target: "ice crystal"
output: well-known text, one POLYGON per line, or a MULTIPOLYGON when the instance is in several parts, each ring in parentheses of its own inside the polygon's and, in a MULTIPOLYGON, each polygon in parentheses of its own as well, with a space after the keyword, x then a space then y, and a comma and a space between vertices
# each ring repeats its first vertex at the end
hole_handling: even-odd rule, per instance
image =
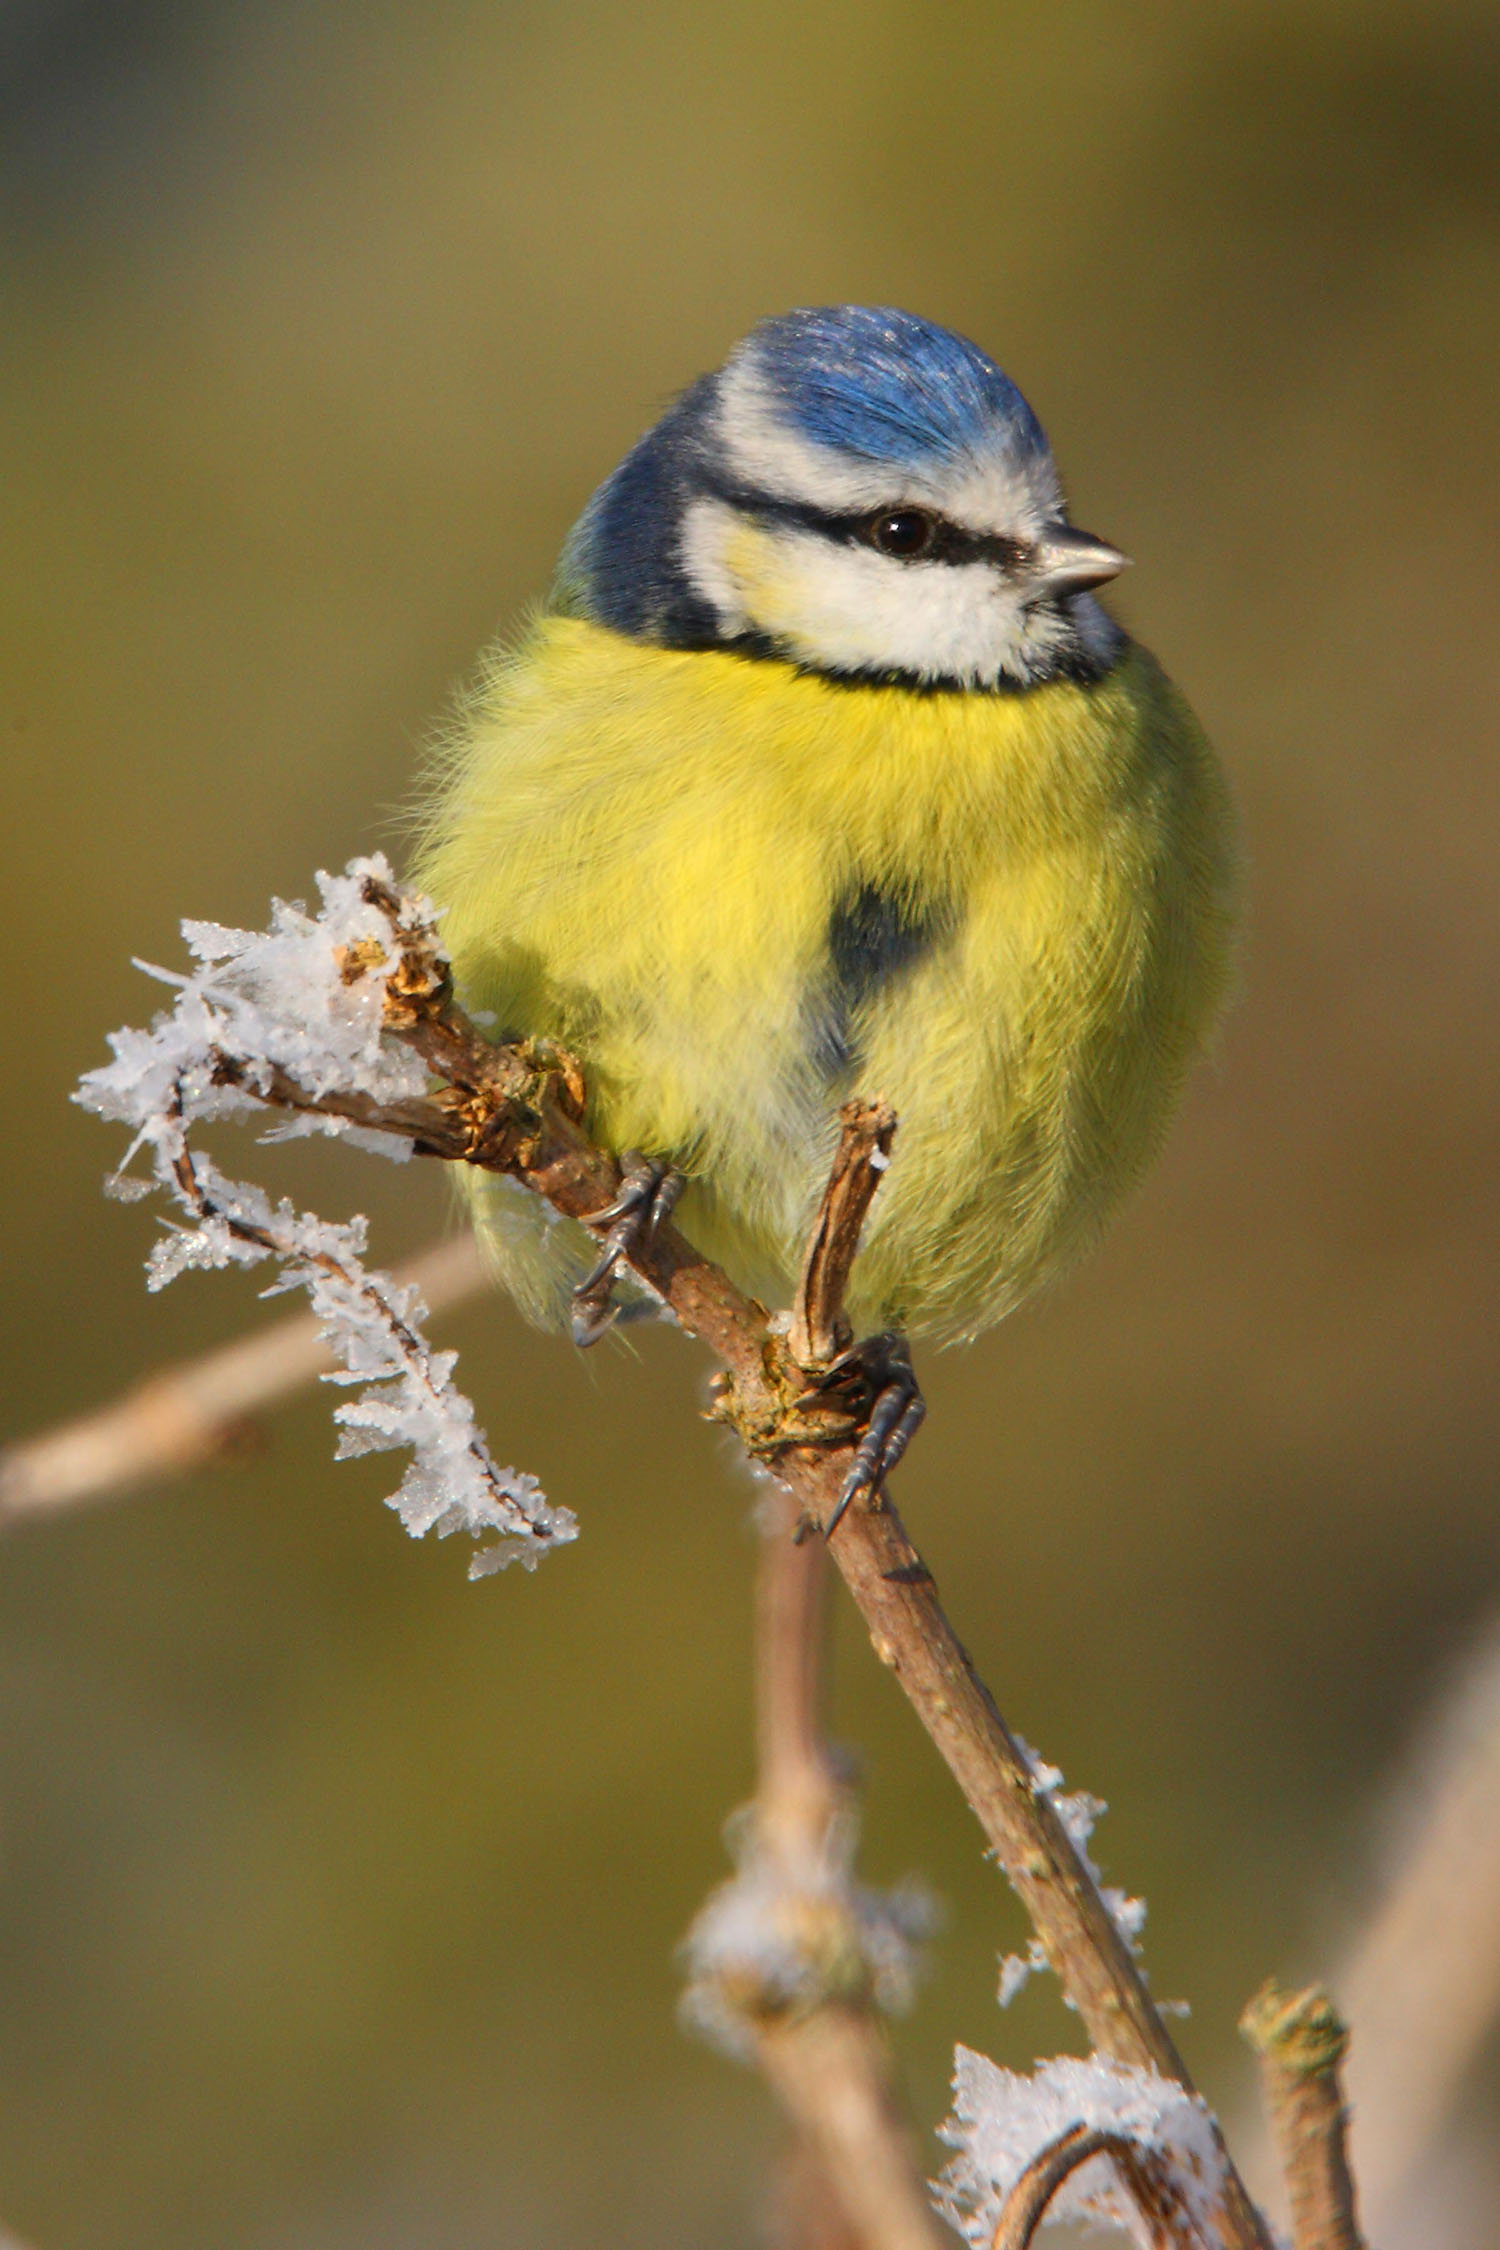
MULTIPOLYGON (((432 1349, 421 1328, 427 1312, 416 1289, 364 1265, 366 1221, 329 1222, 227 1176, 189 1142, 195 1122, 267 1114, 256 1094, 288 1080, 310 1098, 356 1094, 384 1104, 424 1094, 427 1076, 415 1054, 383 1032, 385 985, 400 958, 393 925, 378 897, 395 886, 389 865, 380 856, 353 861, 342 876, 319 875, 321 912, 276 900, 269 932, 255 933, 189 920, 182 931, 199 966, 189 974, 148 971, 177 989, 176 1003, 146 1031, 126 1029, 110 1038, 115 1061, 85 1076, 76 1097, 85 1108, 129 1126, 135 1136, 110 1190, 129 1199, 154 1184, 171 1194, 187 1222, 167 1222, 147 1261, 148 1287, 155 1291, 187 1270, 275 1262, 282 1270, 265 1295, 301 1286, 341 1367, 328 1379, 363 1388, 337 1410, 339 1457, 409 1447, 414 1457, 390 1503, 413 1536, 461 1531, 492 1542, 473 1554, 470 1576, 485 1575, 516 1559, 531 1567, 545 1551, 577 1535, 572 1514, 548 1506, 534 1477, 495 1464, 469 1401, 452 1383, 455 1356, 432 1349), (153 1183, 126 1176, 124 1166, 143 1151, 151 1157, 153 1183)), ((300 1111, 266 1138, 317 1130, 402 1156, 410 1143, 330 1116, 300 1111)), ((407 896, 400 902, 407 917, 432 923, 427 903, 407 896)))
POLYGON ((1029 1940, 1024 1954, 1007 1953, 1001 1956, 997 1998, 1002 2009, 1008 2007, 1033 1976, 1046 1970, 1049 1964, 1039 1940, 1034 1937, 1029 1940))
MULTIPOLYGON (((1037 1791, 1052 1803, 1072 1844, 1095 1883, 1102 1900, 1131 1951, 1138 1954, 1147 1915, 1146 1901, 1104 1883, 1088 1848, 1095 1827, 1108 1808, 1104 1801, 1086 1792, 1065 1792, 1062 1770, 1044 1761, 1024 1740, 1019 1745, 1029 1765, 1037 1791)), ((998 1995, 1000 2006, 1007 2008, 1033 1975, 1050 1966, 1038 1941, 1032 1937, 1024 1954, 1001 1955, 998 1995)))
MULTIPOLYGON (((1029 2076, 1013 2073, 960 2045, 955 2052, 953 2116, 940 2129, 940 2137, 957 2152, 937 2184, 937 2207, 974 2246, 991 2244, 1007 2198, 1027 2168, 1062 2137, 1081 2127, 1106 2130, 1131 2142, 1151 2163, 1154 2172, 1208 2250, 1222 2239, 1216 2223, 1225 2187, 1225 2163, 1210 2113, 1199 2097, 1151 2071, 1102 2060, 1066 2057, 1039 2064, 1029 2076)), ((1049 2206, 1047 2219, 1093 2222, 1129 2234, 1144 2246, 1153 2239, 1108 2154, 1097 2155, 1075 2169, 1049 2206)))

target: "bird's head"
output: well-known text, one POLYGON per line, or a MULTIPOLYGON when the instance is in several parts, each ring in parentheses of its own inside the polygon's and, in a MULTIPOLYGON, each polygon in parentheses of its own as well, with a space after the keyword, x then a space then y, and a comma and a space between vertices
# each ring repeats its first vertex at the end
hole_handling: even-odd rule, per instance
POLYGON ((798 311, 762 322, 717 371, 689 387, 594 496, 563 552, 558 604, 634 637, 670 646, 737 648, 829 674, 976 688, 1032 686, 1057 677, 1095 678, 1112 663, 1124 637, 1090 594, 1126 566, 1118 550, 1070 525, 1046 436, 1020 392, 980 349, 955 334, 902 311, 854 306, 798 311))

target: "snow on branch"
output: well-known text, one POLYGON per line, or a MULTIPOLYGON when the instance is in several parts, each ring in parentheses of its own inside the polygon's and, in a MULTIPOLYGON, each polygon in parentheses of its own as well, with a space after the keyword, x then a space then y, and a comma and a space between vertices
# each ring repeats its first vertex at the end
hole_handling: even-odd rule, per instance
POLYGON ((1003 2069, 961 2045, 955 2052, 954 2111, 939 2136, 958 2152, 937 2183, 938 2208, 976 2249, 1025 2244, 1043 2219, 1088 2221, 1125 2233, 1144 2246, 1163 2240, 1198 2242, 1209 2250, 1223 2242, 1222 2215, 1228 2181, 1223 2150, 1210 2113, 1200 2097, 1154 2072, 1105 2060, 1064 2057, 1040 2064, 1029 2077, 1003 2069))
POLYGON ((83 1107, 131 1127, 135 1136, 109 1188, 127 1199, 161 1188, 173 1198, 187 1223, 169 1223, 148 1257, 148 1286, 154 1291, 189 1269, 277 1263, 281 1270, 264 1295, 301 1286, 341 1367, 328 1380, 362 1388, 336 1412, 340 1457, 409 1447, 414 1457, 390 1503, 413 1536, 461 1531, 492 1542, 474 1553, 469 1575, 481 1577, 517 1559, 530 1568, 548 1550, 577 1536, 572 1514, 548 1506, 534 1477, 495 1464, 468 1400, 452 1383, 455 1354, 435 1351, 421 1330, 426 1309, 417 1290, 363 1265, 367 1222, 331 1223, 229 1177, 189 1142, 195 1124, 262 1114, 267 1100, 283 1100, 297 1112, 266 1138, 321 1131, 403 1158, 417 1139, 386 1122, 417 1113, 428 1092, 428 1075, 417 1055, 389 1035, 389 987, 407 959, 392 903, 431 929, 427 903, 396 897, 389 865, 377 857, 353 861, 342 876, 319 875, 321 912, 276 900, 269 932, 255 933, 189 920, 182 931, 199 966, 189 974, 147 969, 176 990, 175 1004, 146 1031, 127 1029, 111 1036, 114 1062, 86 1075, 76 1097, 83 1107), (153 1179, 130 1176, 126 1168, 139 1153, 149 1157, 153 1179), (360 1110, 383 1119, 378 1131, 359 1123, 360 1110))

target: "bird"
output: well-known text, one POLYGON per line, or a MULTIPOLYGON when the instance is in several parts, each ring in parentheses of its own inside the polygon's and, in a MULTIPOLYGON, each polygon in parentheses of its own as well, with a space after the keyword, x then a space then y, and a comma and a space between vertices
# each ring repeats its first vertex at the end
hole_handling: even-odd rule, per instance
MULTIPOLYGON (((896 308, 843 304, 769 316, 671 403, 593 494, 563 546, 550 596, 523 632, 492 647, 440 743, 419 807, 416 877, 437 905, 460 996, 502 1037, 555 1038, 582 1062, 590 1133, 632 1164, 614 1221, 653 1220, 680 1189, 683 1231, 769 1304, 788 1300, 847 1099, 879 1095, 901 1122, 848 1291, 849 1317, 906 1357, 907 1339, 969 1340, 1079 1259, 1157 1153, 1193 1061, 1212 1039, 1233 982, 1240 883, 1235 814, 1222 768, 1182 695, 1098 598, 1128 558, 1072 522, 1047 436, 1023 394, 982 348, 946 327, 896 308)), ((568 1317, 584 1342, 598 1323, 598 1245, 504 1178, 472 1176, 474 1219, 500 1277, 532 1318, 568 1317)))

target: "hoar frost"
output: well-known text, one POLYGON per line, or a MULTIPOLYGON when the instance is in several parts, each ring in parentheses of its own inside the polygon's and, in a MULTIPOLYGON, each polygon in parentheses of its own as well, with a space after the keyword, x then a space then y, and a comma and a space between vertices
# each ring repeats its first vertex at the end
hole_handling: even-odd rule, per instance
POLYGON ((918 1977, 918 1946, 930 1933, 935 1917, 931 1899, 914 1883, 881 1894, 856 1883, 851 1875, 858 1827, 851 1813, 835 1818, 821 1843, 765 1843, 749 1810, 730 1823, 729 1844, 738 1872, 709 1897, 683 1946, 690 1977, 681 2008, 689 2026, 719 2048, 742 2058, 751 2050, 750 2025, 757 2016, 803 2011, 834 1995, 865 1994, 885 2013, 899 2013, 909 2006, 918 1977))
MULTIPOLYGON (((471 1558, 470 1576, 482 1576, 516 1559, 531 1567, 546 1550, 577 1536, 571 1513, 549 1507, 533 1477, 495 1464, 468 1400, 452 1383, 455 1354, 434 1351, 420 1328, 427 1313, 418 1291, 364 1266, 366 1221, 333 1224, 226 1176, 188 1142, 194 1123, 267 1115, 251 1088, 269 1094, 279 1074, 313 1098, 357 1093, 381 1104, 421 1097, 429 1087, 420 1059, 383 1032, 385 984, 401 959, 390 919, 370 890, 395 890, 388 862, 380 855, 351 862, 341 877, 319 873, 321 912, 276 900, 269 932, 255 933, 189 920, 181 928, 198 967, 188 975, 140 966, 177 990, 176 1004, 146 1031, 126 1029, 111 1037, 114 1062, 85 1076, 76 1097, 85 1108, 133 1128, 134 1139, 109 1187, 125 1197, 149 1192, 150 1182, 124 1176, 137 1153, 149 1152, 155 1180, 185 1212, 187 1223, 170 1223, 148 1258, 148 1286, 156 1290, 186 1270, 277 1261, 283 1270, 264 1295, 300 1286, 342 1367, 327 1379, 364 1388, 335 1412, 341 1428, 338 1457, 409 1446, 414 1457, 390 1503, 411 1533, 498 1535, 471 1558)), ((407 1140, 305 1110, 270 1130, 268 1140, 317 1131, 405 1158, 407 1140)), ((402 911, 432 922, 427 902, 402 896, 402 911)))
MULTIPOLYGON (((1030 2076, 1013 2073, 960 2045, 955 2052, 954 2112, 939 2135, 957 2153, 937 2184, 937 2206, 970 2244, 989 2246, 1008 2197, 1030 2164, 1078 2127, 1108 2131, 1131 2143, 1163 2178, 1208 2250, 1222 2239, 1217 2222, 1226 2183, 1224 2159, 1210 2113, 1200 2098, 1151 2071, 1096 2059, 1060 2058, 1038 2065, 1030 2076)), ((1127 2233, 1144 2246, 1154 2239, 1108 2154, 1098 2154, 1073 2170, 1047 2209, 1047 2220, 1092 2222, 1127 2233)))
MULTIPOLYGON (((1043 1759, 1023 1740, 1019 1745, 1030 1769, 1036 1789, 1052 1803, 1076 1852, 1091 1876, 1103 1902, 1132 1953, 1139 1954, 1139 1943, 1147 1917, 1146 1902, 1104 1882, 1088 1847, 1098 1821, 1108 1809, 1104 1801, 1086 1792, 1065 1792, 1063 1772, 1043 1759)), ((1046 1969, 1049 1965, 1038 1939, 1031 1938, 1024 1954, 1001 1955, 998 1997, 1000 2005, 1007 2008, 1033 1975, 1046 1969)), ((1168 2012, 1184 2013, 1180 2004, 1167 2003, 1168 2012)))

